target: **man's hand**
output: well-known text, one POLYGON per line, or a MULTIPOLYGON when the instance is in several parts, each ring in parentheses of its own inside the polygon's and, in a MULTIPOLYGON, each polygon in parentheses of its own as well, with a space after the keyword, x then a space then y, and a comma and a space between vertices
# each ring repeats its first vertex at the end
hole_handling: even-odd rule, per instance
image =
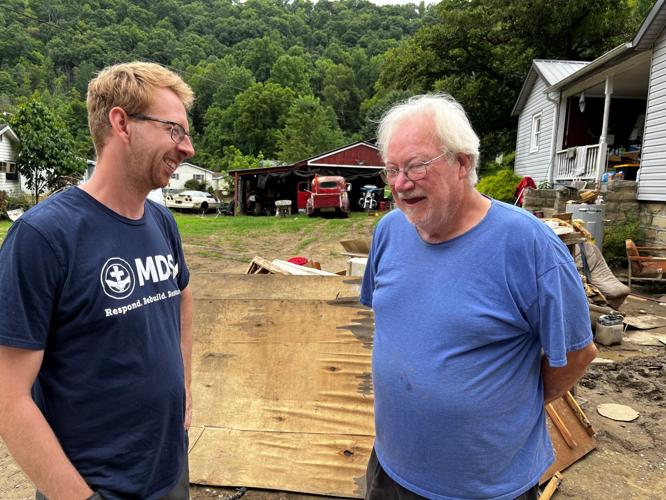
POLYGON ((544 401, 546 404, 560 397, 573 387, 578 380, 584 373, 588 365, 597 356, 597 348, 593 342, 581 349, 567 353, 567 366, 555 368, 550 366, 545 356, 542 357, 542 375, 544 390, 544 401))

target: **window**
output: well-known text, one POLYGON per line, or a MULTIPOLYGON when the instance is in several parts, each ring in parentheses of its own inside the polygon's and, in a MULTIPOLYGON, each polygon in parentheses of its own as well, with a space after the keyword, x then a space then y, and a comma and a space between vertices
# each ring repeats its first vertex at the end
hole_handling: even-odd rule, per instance
POLYGON ((202 174, 193 174, 193 178, 194 180, 203 181, 204 179, 204 175, 202 174))
POLYGON ((539 142, 541 130, 541 113, 533 115, 532 120, 531 139, 530 148, 530 152, 534 152, 539 150, 539 142))
POLYGON ((171 179, 178 180, 179 178, 179 174, 177 173, 175 173, 171 175, 171 179))
POLYGON ((6 180, 18 180, 18 174, 16 168, 16 162, 8 162, 0 161, 0 173, 6 173, 6 180))
POLYGON ((14 162, 10 162, 0 161, 0 172, 9 173, 16 173, 16 163, 14 162))

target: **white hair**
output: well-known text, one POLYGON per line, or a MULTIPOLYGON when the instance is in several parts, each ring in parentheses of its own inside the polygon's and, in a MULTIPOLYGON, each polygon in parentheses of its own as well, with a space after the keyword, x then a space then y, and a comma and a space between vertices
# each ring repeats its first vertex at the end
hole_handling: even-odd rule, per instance
POLYGON ((436 135, 441 144, 442 151, 454 155, 463 154, 469 157, 471 167, 468 174, 468 180, 473 187, 478 181, 477 169, 479 156, 479 139, 474 131, 462 106, 449 94, 439 93, 414 96, 390 108, 383 116, 378 127, 377 142, 383 159, 386 160, 387 147, 393 135, 400 132, 400 125, 405 119, 417 116, 431 117, 434 123, 436 135))

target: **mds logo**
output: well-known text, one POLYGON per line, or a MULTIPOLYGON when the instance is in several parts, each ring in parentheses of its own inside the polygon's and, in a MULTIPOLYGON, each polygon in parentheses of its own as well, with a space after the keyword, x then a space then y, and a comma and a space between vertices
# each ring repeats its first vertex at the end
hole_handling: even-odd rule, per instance
POLYGON ((100 280, 104 293, 111 298, 119 300, 129 297, 138 283, 139 288, 149 281, 155 283, 177 278, 178 272, 178 264, 174 262, 173 256, 170 254, 166 256, 162 255, 149 256, 144 259, 136 258, 132 267, 125 259, 117 257, 110 258, 105 263, 100 274, 100 280))

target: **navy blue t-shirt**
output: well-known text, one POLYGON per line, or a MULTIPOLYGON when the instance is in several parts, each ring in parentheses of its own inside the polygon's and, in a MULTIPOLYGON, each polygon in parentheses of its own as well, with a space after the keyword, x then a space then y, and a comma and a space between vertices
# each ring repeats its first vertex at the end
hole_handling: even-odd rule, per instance
POLYGON ((3 308, 0 345, 44 351, 44 358, 33 393, 37 402, 70 460, 88 483, 110 498, 156 498, 166 494, 176 485, 187 453, 184 427, 184 376, 180 342, 180 292, 187 286, 189 277, 175 221, 168 210, 148 200, 141 220, 131 220, 118 215, 78 188, 72 188, 37 205, 12 225, 0 250, 0 302, 3 308))

